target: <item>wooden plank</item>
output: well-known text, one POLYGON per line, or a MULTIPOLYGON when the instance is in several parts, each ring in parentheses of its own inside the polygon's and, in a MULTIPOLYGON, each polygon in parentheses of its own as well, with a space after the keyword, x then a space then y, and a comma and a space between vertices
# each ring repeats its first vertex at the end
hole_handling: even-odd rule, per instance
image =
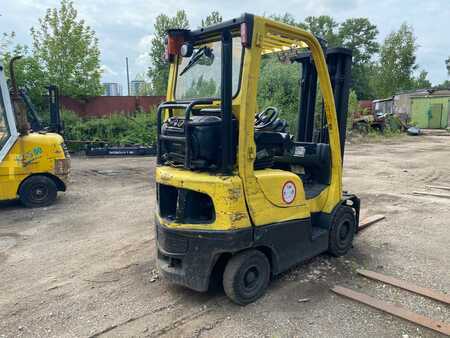
POLYGON ((450 198, 450 194, 442 194, 429 192, 423 191, 413 191, 412 194, 414 195, 418 195, 431 196, 445 198, 450 198))
POLYGON ((418 286, 396 278, 368 270, 358 269, 357 273, 371 279, 376 280, 407 290, 426 297, 445 303, 450 305, 450 295, 431 289, 418 286))
POLYGON ((335 286, 331 291, 348 298, 362 303, 395 316, 446 335, 450 335, 450 325, 446 323, 438 321, 432 319, 408 310, 402 307, 385 302, 369 296, 365 294, 354 291, 350 289, 339 286, 335 286))
POLYGON ((385 219, 385 216, 380 214, 378 215, 374 215, 366 218, 361 221, 360 222, 358 229, 358 231, 362 230, 379 221, 385 219))
POLYGON ((450 191, 450 187, 445 186, 431 185, 426 185, 427 188, 435 189, 448 190, 450 191))

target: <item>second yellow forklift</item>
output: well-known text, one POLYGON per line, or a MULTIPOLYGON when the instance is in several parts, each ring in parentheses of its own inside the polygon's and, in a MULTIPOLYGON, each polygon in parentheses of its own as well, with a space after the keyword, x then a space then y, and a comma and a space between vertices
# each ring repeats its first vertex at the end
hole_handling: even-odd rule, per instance
MULTIPOLYGON (((15 57, 10 64, 11 89, 7 84, 2 65, 0 65, 0 201, 18 199, 27 207, 42 207, 51 205, 56 199, 58 191, 65 191, 70 170, 70 158, 62 136, 56 132, 60 132, 59 122, 59 116, 52 117, 52 126, 48 129, 39 128, 39 121, 29 122, 26 106, 30 104, 17 87, 14 74, 14 64, 19 58, 15 57)), ((56 92, 51 87, 50 92, 50 100, 54 102, 50 115, 59 115, 56 92)))

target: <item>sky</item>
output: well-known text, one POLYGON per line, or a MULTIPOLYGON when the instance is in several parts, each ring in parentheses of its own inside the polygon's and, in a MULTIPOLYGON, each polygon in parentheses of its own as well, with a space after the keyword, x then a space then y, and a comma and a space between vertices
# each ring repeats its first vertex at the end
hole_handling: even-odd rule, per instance
MULTIPOLYGON (((120 82, 125 89, 126 85, 125 57, 129 57, 130 79, 145 73, 150 64, 149 53, 155 19, 161 13, 172 15, 179 9, 185 9, 192 28, 197 28, 204 17, 213 10, 219 11, 225 20, 239 16, 245 12, 260 15, 291 13, 299 22, 308 16, 330 15, 339 22, 351 17, 366 17, 378 27, 379 33, 378 39, 381 43, 390 32, 398 29, 403 21, 413 26, 419 48, 417 52, 417 64, 429 73, 429 78, 434 85, 438 84, 448 79, 444 60, 450 55, 450 40, 447 36, 450 18, 450 0, 410 0, 406 1, 392 0, 283 0, 282 2, 265 0, 254 1, 232 0, 210 0, 206 1, 188 0, 73 0, 81 18, 96 31, 100 47, 103 72, 102 82, 120 82)), ((58 6, 59 0, 0 0, 0 33, 16 31, 16 43, 31 44, 30 27, 38 25, 38 18, 44 16, 46 9, 58 6)))

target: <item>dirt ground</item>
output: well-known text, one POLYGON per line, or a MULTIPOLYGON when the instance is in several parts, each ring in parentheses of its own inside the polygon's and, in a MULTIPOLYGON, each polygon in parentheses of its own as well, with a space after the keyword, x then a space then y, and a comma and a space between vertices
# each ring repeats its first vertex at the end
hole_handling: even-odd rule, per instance
POLYGON ((252 337, 257 336, 280 337, 440 337, 436 333, 333 294, 328 289, 337 284, 398 304, 437 320, 450 322, 450 307, 401 290, 368 280, 356 274, 356 268, 365 268, 396 276, 423 286, 450 293, 450 199, 411 195, 414 190, 426 190, 426 184, 450 185, 450 137, 428 136, 414 138, 406 136, 381 142, 352 144, 346 148, 344 187, 362 198, 363 216, 382 213, 387 219, 372 226, 356 237, 353 250, 346 256, 338 259, 323 255, 296 267, 275 279, 263 299, 244 307, 234 305, 219 291, 201 294, 169 284, 159 278, 155 265, 155 243, 153 219, 155 196, 153 173, 155 164, 154 158, 90 158, 74 157, 72 182, 67 193, 61 194, 56 205, 43 209, 25 209, 15 202, 0 204, 0 337, 34 336, 51 337, 128 336, 207 337, 252 337))

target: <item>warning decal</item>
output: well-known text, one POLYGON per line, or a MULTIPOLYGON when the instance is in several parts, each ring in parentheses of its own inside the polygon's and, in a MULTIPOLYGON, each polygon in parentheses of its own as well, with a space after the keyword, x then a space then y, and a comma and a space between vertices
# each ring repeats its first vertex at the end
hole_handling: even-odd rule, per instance
POLYGON ((282 198, 285 203, 289 204, 293 202, 296 196, 296 188, 295 184, 291 181, 287 181, 283 186, 282 191, 282 198))

